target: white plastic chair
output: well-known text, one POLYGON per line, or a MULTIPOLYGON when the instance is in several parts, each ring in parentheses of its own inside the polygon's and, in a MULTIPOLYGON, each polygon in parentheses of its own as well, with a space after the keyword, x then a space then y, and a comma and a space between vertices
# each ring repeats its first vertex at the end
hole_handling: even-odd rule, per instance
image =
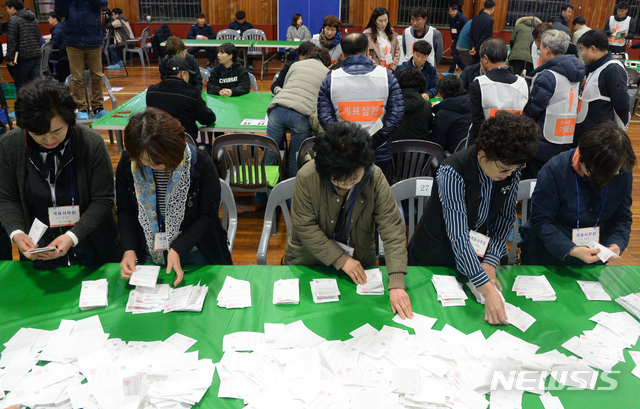
MULTIPOLYGON (((528 207, 537 179, 528 179, 519 182, 517 197, 517 201, 522 201, 522 210, 521 208, 522 220, 521 225, 524 226, 528 219, 528 207)), ((508 263, 510 264, 514 264, 517 257, 518 237, 520 228, 518 222, 518 218, 515 219, 513 229, 513 239, 511 243, 511 248, 509 252, 508 263)))
POLYGON ((41 59, 40 74, 49 78, 54 78, 49 67, 50 58, 53 48, 53 44, 49 41, 44 44, 41 48, 41 59))
MULTIPOLYGON (((260 56, 261 58, 261 80, 265 79, 264 78, 265 66, 265 57, 266 49, 263 47, 249 47, 246 51, 246 57, 249 56, 255 57, 260 56)), ((247 40, 266 41, 267 39, 266 35, 263 30, 255 29, 249 29, 244 32, 242 36, 242 40, 247 40)), ((267 74, 268 72, 268 60, 267 62, 267 74)), ((245 57, 245 67, 247 60, 245 57)))
MULTIPOLYGON (((150 27, 146 27, 142 32, 142 36, 131 39, 125 41, 125 47, 123 50, 123 61, 126 66, 126 58, 127 54, 138 54, 141 60, 142 68, 145 68, 144 57, 146 57, 148 65, 151 66, 148 53, 147 40, 149 36, 150 27), (138 43, 139 41, 141 46, 137 47, 129 48, 129 46, 132 46, 138 43)), ((130 63, 132 64, 133 59, 130 56, 130 63)))
POLYGON ((228 29, 223 29, 217 33, 216 38, 218 40, 241 40, 240 36, 236 30, 228 29))
POLYGON ((250 79, 251 84, 254 92, 258 92, 258 85, 256 77, 251 73, 249 73, 250 79))
POLYGON ((210 71, 206 70, 205 68, 199 67, 199 69, 201 76, 203 80, 203 85, 205 88, 206 90, 206 85, 209 79, 210 75, 210 71))
POLYGON ((290 233, 292 228, 292 224, 290 214, 287 205, 287 200, 293 198, 293 192, 295 177, 292 177, 277 184, 271 192, 266 208, 262 233, 260 239, 257 255, 257 265, 267 265, 267 253, 270 237, 275 234, 275 226, 277 223, 277 214, 276 212, 278 205, 281 209, 284 216, 287 232, 287 238, 290 233))
POLYGON ((222 208, 223 214, 221 221, 223 226, 227 232, 229 252, 232 253, 234 243, 237 230, 238 219, 237 210, 233 193, 227 182, 220 178, 221 194, 221 198, 220 207, 222 208))

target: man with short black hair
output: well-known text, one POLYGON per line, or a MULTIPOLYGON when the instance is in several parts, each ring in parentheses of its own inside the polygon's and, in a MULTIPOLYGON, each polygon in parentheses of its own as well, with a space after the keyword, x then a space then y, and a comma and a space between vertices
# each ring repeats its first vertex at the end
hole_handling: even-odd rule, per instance
POLYGON ((403 33, 402 45, 406 61, 412 57, 413 45, 416 41, 423 40, 432 45, 433 51, 430 55, 428 61, 434 67, 438 66, 442 58, 444 50, 442 36, 438 30, 431 26, 427 25, 427 19, 428 13, 426 8, 422 7, 417 7, 411 10, 411 26, 405 29, 403 33))
POLYGON ((322 83, 318 98, 318 118, 322 127, 337 121, 356 122, 369 131, 380 126, 372 135, 375 152, 375 162, 389 178, 391 170, 391 145, 392 135, 404 120, 404 104, 401 90, 393 74, 383 67, 374 65, 372 60, 367 57, 368 39, 363 33, 351 33, 344 37, 340 43, 345 58, 342 67, 331 72, 322 83))
POLYGON ((485 39, 492 37, 493 33, 494 20, 492 16, 495 11, 495 2, 492 0, 486 0, 484 3, 484 8, 472 20, 470 30, 470 41, 472 47, 470 53, 472 57, 472 63, 476 64, 480 62, 479 50, 485 39))
POLYGON ((197 121, 201 124, 206 126, 214 123, 216 119, 215 113, 208 107, 202 96, 202 91, 189 84, 189 76, 195 74, 189 67, 185 59, 181 57, 173 57, 167 61, 165 69, 165 79, 158 83, 149 87, 146 96, 146 106, 161 109, 180 121, 189 135, 196 141, 198 134, 197 121))
POLYGON ((561 8, 561 12, 559 16, 559 22, 563 25, 567 27, 568 27, 568 21, 572 14, 574 8, 573 7, 570 3, 564 3, 561 8))
POLYGON ((426 81, 425 88, 421 91, 423 98, 428 99, 435 97, 438 93, 438 77, 436 69, 428 62, 428 58, 432 52, 432 47, 428 42, 421 40, 414 43, 413 51, 413 55, 410 60, 398 66, 394 72, 397 79, 399 72, 407 68, 415 67, 420 70, 426 81))
POLYGON ((109 54, 112 64, 106 67, 106 68, 110 70, 122 68, 124 67, 124 62, 122 59, 122 54, 126 45, 126 41, 134 37, 132 30, 127 18, 123 13, 122 9, 118 8, 114 8, 112 11, 112 21, 109 23, 108 28, 113 31, 113 43, 109 47, 109 54))
MULTIPOLYGON (((246 31, 254 28, 252 24, 246 21, 246 13, 241 10, 235 13, 236 20, 228 24, 227 28, 238 31, 238 32, 241 37, 244 33, 246 31)), ((253 57, 247 57, 247 67, 249 70, 253 70, 253 57)))
POLYGON ((69 63, 64 44, 64 31, 65 23, 60 21, 57 15, 53 12, 51 12, 48 17, 48 21, 52 28, 50 29, 51 37, 50 41, 53 47, 52 53, 50 55, 50 61, 49 66, 52 74, 54 73, 54 63, 51 61, 55 61, 55 78, 60 82, 64 82, 70 74, 69 63))
POLYGON ((6 10, 9 15, 8 26, 6 59, 15 83, 16 93, 23 86, 40 75, 40 67, 41 55, 40 40, 41 36, 39 24, 35 17, 35 13, 25 9, 22 0, 6 0, 5 3, 6 10))
POLYGON ((609 51, 613 53, 624 53, 626 44, 628 40, 633 38, 635 34, 635 21, 628 15, 629 7, 629 3, 625 1, 621 1, 617 5, 616 15, 612 15, 608 20, 603 30, 609 37, 609 51))
POLYGON ((574 31, 572 39, 572 43, 577 47, 578 55, 579 59, 581 55, 581 50, 578 46, 578 41, 581 36, 585 33, 591 30, 586 24, 585 17, 579 16, 573 19, 573 27, 574 31))
MULTIPOLYGON (((216 39, 216 33, 210 25, 206 23, 206 17, 204 13, 198 13, 196 16, 197 24, 192 25, 187 35, 187 39, 205 40, 212 39, 216 39)), ((211 68, 214 64, 216 59, 217 52, 215 47, 192 46, 187 49, 187 53, 194 55, 201 50, 209 53, 208 61, 211 68)))
POLYGON ((465 66, 457 49, 457 43, 461 30, 468 22, 467 18, 458 7, 456 4, 452 4, 449 8, 449 23, 451 31, 452 44, 451 48, 452 60, 452 64, 449 69, 448 73, 454 73, 457 67, 463 70, 465 66))
POLYGON ((479 52, 481 69, 484 75, 479 76, 469 85, 472 119, 472 125, 469 132, 468 146, 472 145, 477 137, 481 125, 486 119, 495 115, 497 111, 506 110, 515 113, 521 113, 529 98, 529 88, 524 78, 511 73, 505 65, 508 52, 506 44, 502 38, 492 37, 484 41, 479 52))
POLYGON ((627 129, 630 120, 629 99, 626 70, 620 61, 614 58, 608 50, 609 42, 607 34, 600 30, 594 29, 581 36, 577 42, 582 54, 582 59, 585 65, 587 77, 581 91, 581 105, 578 112, 577 122, 574 135, 573 147, 577 146, 581 136, 598 124, 609 121, 614 121, 620 128, 627 129))

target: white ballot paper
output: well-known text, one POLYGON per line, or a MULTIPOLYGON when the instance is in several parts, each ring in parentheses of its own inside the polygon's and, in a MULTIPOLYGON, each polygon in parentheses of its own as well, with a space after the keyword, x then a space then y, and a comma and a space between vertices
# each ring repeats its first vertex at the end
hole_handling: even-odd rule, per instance
POLYGON ((533 300, 534 301, 555 301, 557 295, 544 275, 538 276, 520 276, 517 276, 512 287, 512 291, 515 291, 518 296, 524 296, 533 300))
POLYGON ((541 402, 543 405, 545 409, 564 409, 564 408, 559 398, 551 395, 549 392, 547 392, 539 396, 541 402))
POLYGON ((382 272, 377 268, 373 269, 365 270, 367 280, 366 284, 357 284, 357 294, 366 295, 384 295, 384 287, 382 279, 382 272))
POLYGON ((611 301, 611 297, 607 294, 602 286, 600 282, 594 281, 584 281, 578 280, 577 282, 581 288, 585 295, 588 300, 600 300, 611 301))
POLYGON ((468 298, 463 289, 462 283, 459 283, 454 276, 440 275, 434 275, 432 277, 432 282, 436 290, 438 299, 443 306, 465 306, 465 300, 468 298))
POLYGON ((597 242, 594 241, 589 243, 586 246, 592 249, 600 249, 600 252, 596 254, 600 260, 604 263, 606 263, 609 259, 614 258, 622 258, 608 248, 604 246, 597 242))
POLYGON ((144 287, 154 288, 156 285, 160 269, 160 266, 136 265, 136 271, 133 272, 129 280, 129 284, 144 287))
POLYGON ((39 219, 35 218, 29 231, 28 235, 36 246, 40 240, 45 232, 49 228, 46 224, 40 221, 39 219))
POLYGON ((299 285, 299 279, 295 278, 296 279, 290 279, 278 280, 274 283, 273 298, 273 305, 282 304, 300 304, 299 285))
POLYGON ((339 300, 340 292, 338 288, 336 279, 313 279, 310 283, 313 299, 315 303, 334 302, 339 300))
MULTIPOLYGON (((469 281, 465 283, 475 297, 477 302, 484 305, 486 301, 480 290, 478 290, 476 286, 470 281, 469 281)), ((505 301, 504 297, 501 292, 498 288, 498 287, 494 285, 494 286, 500 295, 501 298, 503 302, 505 301)))
POLYGON ((537 320, 530 315, 519 308, 507 302, 504 302, 505 310, 509 323, 517 328, 523 332, 524 332, 537 320))
POLYGON ((248 281, 234 279, 233 277, 227 276, 222 288, 217 297, 219 307, 223 307, 228 309, 235 308, 240 308, 251 307, 251 295, 250 282, 248 281))
POLYGON ((640 293, 636 293, 634 294, 630 294, 626 296, 617 298, 615 301, 637 317, 640 318, 640 293))
POLYGON ((98 279, 100 280, 88 281, 83 281, 81 289, 79 304, 80 309, 84 311, 90 309, 104 307, 108 305, 108 283, 106 279, 98 279))

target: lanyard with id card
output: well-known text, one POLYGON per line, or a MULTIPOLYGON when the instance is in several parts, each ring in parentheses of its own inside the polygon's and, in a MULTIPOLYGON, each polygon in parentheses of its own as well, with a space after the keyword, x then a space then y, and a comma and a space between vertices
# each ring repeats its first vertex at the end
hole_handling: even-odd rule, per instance
MULTIPOLYGON (((489 229, 490 215, 491 207, 493 199, 493 194, 495 190, 495 182, 493 182, 491 190, 487 216, 487 235, 478 232, 478 221, 476 222, 476 226, 474 230, 469 230, 469 239, 472 246, 478 257, 484 257, 490 241, 490 237, 488 235, 489 229)), ((478 214, 478 219, 480 217, 478 214)))
MULTIPOLYGON (((356 184, 352 193, 352 205, 349 214, 349 219, 347 227, 347 243, 345 244, 340 242, 335 239, 335 229, 333 235, 333 242, 341 248, 345 254, 352 258, 354 254, 354 248, 350 246, 350 238, 349 236, 351 220, 352 216, 353 208, 355 201, 355 195, 357 184, 356 184)), ((334 192, 335 194, 335 189, 334 192)))
POLYGON ((577 227, 572 230, 572 241, 577 246, 586 246, 593 242, 599 243, 600 228, 599 223, 606 200, 608 190, 608 186, 607 186, 603 200, 602 206, 594 227, 580 228, 580 219, 579 221, 580 213, 579 188, 577 174, 574 174, 576 183, 577 197, 577 227))
MULTIPOLYGON (((155 234, 154 245, 154 251, 163 251, 169 249, 168 237, 166 232, 160 232, 160 231, 155 234)), ((162 217, 160 211, 157 212, 158 220, 158 225, 164 230, 162 221, 162 217)))
POLYGON ((79 206, 75 205, 75 201, 73 185, 73 177, 71 167, 69 170, 71 185, 70 183, 72 204, 71 206, 57 206, 56 203, 55 193, 52 198, 53 206, 48 208, 49 220, 49 227, 61 227, 72 226, 80 220, 80 213, 79 206))

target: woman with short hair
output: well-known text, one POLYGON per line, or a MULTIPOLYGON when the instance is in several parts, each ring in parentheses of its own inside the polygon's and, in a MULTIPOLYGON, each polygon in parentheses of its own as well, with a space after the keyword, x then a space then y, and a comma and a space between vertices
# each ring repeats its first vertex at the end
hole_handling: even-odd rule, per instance
POLYGON ((96 132, 82 125, 76 124, 75 103, 72 96, 63 84, 41 77, 24 86, 18 94, 15 107, 18 128, 0 138, 0 221, 21 253, 21 258, 33 260, 34 268, 50 270, 59 267, 77 264, 94 266, 116 261, 119 257, 117 249, 117 231, 114 218, 113 169, 110 157, 102 137, 96 132), (26 234, 36 219, 48 227, 37 243, 26 234), (46 247, 55 249, 34 253, 30 252, 39 247, 46 247))
POLYGON ((220 181, 212 160, 205 152, 185 143, 184 129, 178 120, 163 111, 148 107, 145 111, 133 115, 124 131, 124 142, 126 150, 119 161, 116 176, 116 198, 118 209, 118 223, 124 255, 121 264, 121 275, 123 279, 129 279, 138 261, 167 266, 167 273, 176 270, 175 286, 183 279, 182 265, 232 264, 227 244, 227 236, 218 216, 221 193, 220 181))
POLYGON ((546 163, 538 173, 536 186, 532 196, 531 216, 522 230, 521 259, 523 264, 542 265, 567 265, 572 266, 596 263, 602 264, 597 254, 602 250, 586 246, 593 242, 603 245, 619 256, 628 245, 632 221, 631 207, 633 178, 632 171, 636 163, 636 157, 629 138, 624 131, 611 122, 598 125, 583 135, 577 148, 559 154, 546 163))
POLYGON ((339 18, 333 15, 329 15, 324 18, 322 27, 319 34, 319 39, 313 41, 317 46, 328 50, 330 54, 332 63, 334 65, 339 61, 343 61, 342 49, 339 41, 342 39, 341 22, 339 18))
MULTIPOLYGON (((310 32, 308 28, 303 24, 303 18, 301 14, 297 13, 293 15, 291 24, 287 30, 286 37, 287 41, 293 41, 300 42, 311 41, 312 37, 310 32)), ((288 58, 292 61, 294 61, 297 55, 297 49, 293 48, 288 49, 289 54, 288 58)))

